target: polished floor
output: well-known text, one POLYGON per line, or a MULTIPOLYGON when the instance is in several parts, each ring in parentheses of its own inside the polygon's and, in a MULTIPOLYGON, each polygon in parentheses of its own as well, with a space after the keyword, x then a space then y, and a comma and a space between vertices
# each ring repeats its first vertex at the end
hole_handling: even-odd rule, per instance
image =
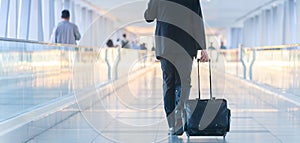
MULTIPOLYGON (((64 110, 63 112, 70 112, 76 110, 81 110, 81 112, 52 127, 27 141, 29 143, 62 143, 66 142, 79 143, 150 143, 154 142, 163 143, 184 143, 188 142, 193 143, 220 143, 224 142, 229 143, 294 143, 299 142, 300 138, 300 107, 294 103, 300 102, 299 98, 294 99, 297 100, 292 103, 279 95, 267 91, 258 86, 230 75, 215 73, 213 75, 213 94, 218 98, 226 98, 229 103, 229 107, 232 111, 231 130, 227 135, 225 140, 221 137, 191 137, 189 140, 185 135, 178 137, 171 137, 167 136, 168 130, 163 108, 162 97, 162 87, 161 72, 158 64, 154 69, 130 82, 121 88, 115 89, 113 94, 106 96, 102 96, 100 91, 94 91, 95 97, 101 101, 86 110, 79 109, 82 105, 64 110)), ((208 97, 207 72, 205 66, 201 71, 202 94, 204 99, 208 97)), ((197 93, 196 74, 193 70, 191 98, 196 98, 197 93)), ((33 130, 44 127, 37 125, 30 128, 33 130)))

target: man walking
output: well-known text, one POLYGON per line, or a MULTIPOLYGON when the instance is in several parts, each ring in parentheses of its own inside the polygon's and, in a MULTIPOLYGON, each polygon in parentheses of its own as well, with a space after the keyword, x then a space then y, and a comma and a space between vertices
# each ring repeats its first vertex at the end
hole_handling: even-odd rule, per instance
POLYGON ((170 129, 170 135, 181 135, 183 132, 183 124, 180 115, 184 117, 183 107, 186 100, 188 100, 191 86, 191 79, 190 77, 192 69, 193 60, 197 55, 198 50, 202 50, 200 60, 202 62, 208 62, 208 57, 207 52, 204 50, 206 47, 204 26, 201 8, 199 0, 150 0, 147 9, 144 14, 145 20, 148 22, 153 22, 156 18, 157 22, 155 35, 156 55, 157 59, 159 59, 161 63, 161 67, 163 74, 164 107, 167 117, 168 124, 170 129))
POLYGON ((51 35, 51 40, 53 43, 70 44, 76 44, 76 41, 80 40, 81 36, 79 32, 78 27, 74 24, 70 22, 69 23, 70 17, 70 12, 67 10, 63 10, 61 16, 62 20, 57 26, 54 30, 52 36, 51 35))

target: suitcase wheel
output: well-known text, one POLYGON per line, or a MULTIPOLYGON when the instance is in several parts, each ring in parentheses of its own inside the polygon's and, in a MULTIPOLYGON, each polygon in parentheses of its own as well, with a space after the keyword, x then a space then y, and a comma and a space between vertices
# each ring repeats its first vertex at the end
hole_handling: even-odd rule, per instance
POLYGON ((225 140, 226 136, 227 133, 226 132, 223 136, 223 140, 225 140))
POLYGON ((186 131, 187 138, 190 138, 190 136, 186 131))

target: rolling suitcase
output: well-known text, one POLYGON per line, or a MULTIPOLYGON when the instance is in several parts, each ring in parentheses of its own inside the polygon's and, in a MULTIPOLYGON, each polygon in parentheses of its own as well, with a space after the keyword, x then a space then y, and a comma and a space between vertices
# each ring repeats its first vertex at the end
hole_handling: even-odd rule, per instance
POLYGON ((201 99, 200 96, 200 87, 199 60, 197 60, 198 66, 198 91, 199 99, 189 100, 185 103, 186 119, 186 123, 185 128, 186 134, 188 137, 193 136, 221 136, 225 137, 227 133, 230 129, 230 118, 231 114, 230 109, 227 108, 227 101, 224 99, 219 99, 213 98, 212 94, 211 67, 211 61, 209 61, 209 71, 210 95, 210 99, 201 99))

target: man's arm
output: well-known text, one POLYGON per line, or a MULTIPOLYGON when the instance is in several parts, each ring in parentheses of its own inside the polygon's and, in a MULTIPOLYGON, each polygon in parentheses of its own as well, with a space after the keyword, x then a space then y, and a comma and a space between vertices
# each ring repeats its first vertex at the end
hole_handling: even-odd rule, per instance
POLYGON ((50 42, 53 43, 57 43, 56 37, 58 37, 56 35, 57 31, 56 33, 57 29, 57 28, 56 26, 53 30, 53 31, 50 38, 50 42))
POLYGON ((150 0, 148 4, 148 7, 145 12, 144 15, 145 20, 150 23, 151 22, 153 22, 157 17, 157 6, 156 2, 159 0, 150 0))
POLYGON ((81 39, 81 35, 77 26, 75 24, 75 31, 74 29, 75 34, 74 32, 75 40, 77 40, 77 41, 81 39))

